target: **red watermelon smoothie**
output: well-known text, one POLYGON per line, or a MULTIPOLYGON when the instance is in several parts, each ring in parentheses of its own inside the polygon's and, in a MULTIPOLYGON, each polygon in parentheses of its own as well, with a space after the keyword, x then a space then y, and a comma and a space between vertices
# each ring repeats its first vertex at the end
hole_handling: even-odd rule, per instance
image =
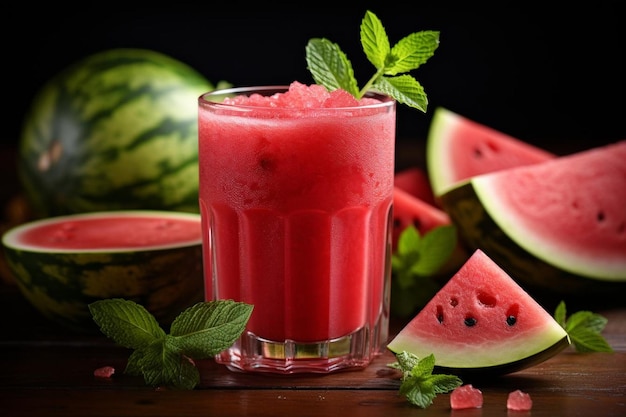
POLYGON ((316 372, 324 373, 349 368, 366 366, 383 348, 388 336, 390 265, 390 225, 393 189, 395 126, 395 102, 387 96, 372 94, 358 102, 344 90, 328 93, 322 86, 294 83, 290 86, 227 90, 204 94, 199 100, 199 127, 200 203, 203 231, 206 299, 232 299, 252 304, 254 308, 246 330, 238 342, 215 359, 233 370, 262 371, 281 373, 316 372))

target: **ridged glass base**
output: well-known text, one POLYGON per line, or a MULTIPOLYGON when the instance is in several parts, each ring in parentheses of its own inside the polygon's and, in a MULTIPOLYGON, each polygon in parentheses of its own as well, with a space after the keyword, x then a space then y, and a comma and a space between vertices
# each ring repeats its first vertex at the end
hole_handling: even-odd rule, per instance
POLYGON ((310 343, 301 343, 293 341, 277 342, 260 338, 247 331, 231 348, 216 356, 216 361, 227 366, 230 370, 239 371, 267 372, 284 374, 303 373, 327 373, 354 368, 362 368, 367 366, 373 358, 380 354, 386 340, 388 323, 383 319, 371 332, 365 327, 349 335, 332 340, 310 343))

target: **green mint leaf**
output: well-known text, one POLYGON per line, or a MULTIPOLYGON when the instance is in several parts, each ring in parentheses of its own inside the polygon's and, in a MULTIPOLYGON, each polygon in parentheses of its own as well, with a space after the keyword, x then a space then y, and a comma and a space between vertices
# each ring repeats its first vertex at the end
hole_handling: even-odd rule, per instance
POLYGON ((432 384, 435 392, 437 394, 450 392, 461 385, 462 381, 458 377, 454 375, 440 374, 433 374, 430 378, 432 384))
POLYGON ((337 45, 326 39, 311 39, 306 46, 306 62, 315 82, 326 87, 330 92, 341 87, 359 99, 372 88, 389 95, 399 103, 426 112, 428 101, 423 88, 417 80, 407 73, 418 68, 432 56, 439 45, 439 31, 422 31, 411 34, 403 38, 392 47, 384 27, 378 17, 368 9, 360 25, 360 38, 363 51, 376 70, 364 86, 359 89, 350 61, 337 45))
POLYGON ((345 90, 354 96, 358 96, 358 89, 351 63, 338 45, 326 39, 316 39, 310 39, 306 47, 306 57, 308 68, 312 75, 315 82, 326 87, 330 91, 341 88, 345 90))
POLYGON ((436 274, 452 255, 457 244, 457 237, 456 228, 452 225, 444 225, 433 228, 422 236, 414 226, 409 226, 400 233, 396 249, 392 256, 391 262, 392 268, 391 313, 397 316, 406 317, 417 309, 424 306, 441 287, 440 283, 436 279, 436 274))
POLYGON ((435 364, 435 356, 432 354, 420 360, 417 356, 404 350, 396 355, 397 362, 389 364, 388 366, 402 371, 402 378, 399 393, 405 396, 409 402, 422 408, 426 408, 431 405, 437 394, 449 392, 462 385, 462 380, 456 376, 452 375, 438 374, 432 374, 435 364))
POLYGON ((396 250, 392 257, 392 268, 399 272, 400 270, 409 271, 414 275, 427 276, 434 274, 445 264, 452 254, 457 244, 457 235, 455 226, 451 225, 444 225, 433 228, 422 237, 417 229, 411 225, 406 228, 400 233, 396 250))
POLYGON ((582 328, 587 329, 595 333, 601 333, 605 327, 608 321, 605 317, 594 313, 590 311, 578 311, 570 316, 566 323, 566 330, 569 332, 575 331, 582 328))
POLYGON ((393 97, 398 102, 426 113, 428 102, 427 96, 422 86, 416 79, 409 75, 400 75, 393 77, 380 77, 373 85, 374 88, 393 97))
POLYGON ((187 390, 193 389, 200 382, 200 376, 193 360, 207 358, 229 347, 242 333, 251 315, 253 306, 230 300, 223 300, 197 303, 179 314, 170 326, 170 334, 165 334, 154 317, 143 307, 129 300, 117 299, 96 301, 88 306, 94 320, 100 327, 103 333, 122 346, 134 349, 129 358, 125 371, 128 375, 143 376, 147 385, 187 390))
POLYGON ((431 375, 434 369, 435 362, 435 358, 433 354, 431 354, 426 357, 422 358, 413 368, 411 371, 411 374, 416 377, 427 377, 431 375))
POLYGON ((440 269, 451 256, 457 243, 457 237, 456 228, 451 225, 442 225, 432 229, 424 235, 419 244, 419 257, 416 263, 411 267, 411 271, 416 275, 423 276, 427 276, 432 275, 440 269))
POLYGON ((571 340, 574 345, 577 352, 612 352, 613 350, 604 338, 596 332, 588 328, 579 328, 572 332, 568 332, 571 340))
POLYGON ((195 359, 203 359, 214 355, 231 346, 242 333, 251 314, 253 309, 251 305, 230 300, 221 300, 208 303, 199 303, 189 308, 180 314, 171 325, 170 332, 173 337, 173 343, 186 355, 195 359))
POLYGON ((127 366, 126 372, 135 375, 139 374, 143 375, 146 384, 155 387, 164 386, 169 388, 187 390, 192 389, 200 382, 200 377, 199 372, 195 365, 188 357, 181 355, 174 343, 172 343, 172 337, 168 335, 164 339, 156 341, 148 346, 133 352, 127 366))
POLYGON ((130 300, 118 299, 108 299, 96 301, 88 305, 92 317, 102 332, 121 346, 134 349, 142 348, 152 343, 165 337, 165 333, 161 328, 153 315, 148 312, 144 307, 130 300))
POLYGON ((566 312, 567 314, 566 306, 564 301, 560 301, 555 310, 554 317, 558 324, 565 329, 566 323, 566 312))
POLYGON ((397 362, 390 365, 391 366, 406 372, 410 373, 415 366, 417 366, 419 359, 417 356, 406 351, 401 351, 396 356, 397 362))
POLYGON ((605 317, 590 311, 578 311, 568 317, 566 315, 566 307, 564 301, 561 301, 555 310, 554 317, 557 322, 561 325, 567 333, 574 347, 577 352, 613 352, 612 348, 601 334, 605 327, 608 321, 605 317))
POLYGON ((439 44, 439 32, 435 31, 421 31, 409 35, 397 42, 391 51, 391 55, 394 59, 387 62, 384 71, 384 75, 391 76, 409 72, 418 68, 432 57, 439 44))
POLYGON ((404 395, 410 403, 422 408, 426 408, 432 404, 433 400, 436 396, 436 393, 432 385, 427 382, 429 381, 422 381, 415 379, 406 379, 401 385, 400 390, 400 394, 404 395))
POLYGON ((386 67, 386 62, 391 50, 390 44, 384 27, 376 15, 369 11, 367 11, 360 27, 360 35, 362 48, 367 58, 377 69, 386 67))
POLYGON ((419 251, 420 246, 421 242, 421 236, 419 230, 415 226, 411 225, 403 230, 398 237, 398 241, 396 251, 396 256, 402 259, 407 258, 412 254, 419 251))

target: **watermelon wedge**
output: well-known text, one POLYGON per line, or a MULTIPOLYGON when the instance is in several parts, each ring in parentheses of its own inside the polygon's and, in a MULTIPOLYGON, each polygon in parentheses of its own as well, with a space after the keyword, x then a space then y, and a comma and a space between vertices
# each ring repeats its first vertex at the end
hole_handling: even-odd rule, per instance
POLYGON ((394 185, 398 188, 423 201, 431 205, 436 205, 434 197, 428 176, 425 170, 417 166, 411 166, 395 173, 394 178, 394 185))
POLYGON ((543 362, 570 345, 570 340, 564 329, 526 292, 501 268, 482 251, 476 250, 459 270, 428 303, 388 344, 388 349, 396 354, 405 351, 422 358, 432 353, 435 357, 435 365, 440 371, 460 375, 494 375, 511 373, 543 362))
POLYGON ((434 112, 427 138, 426 147, 426 162, 428 174, 432 189, 436 199, 454 185, 463 180, 477 175, 514 167, 542 162, 555 157, 552 153, 536 147, 504 133, 469 119, 439 106, 434 112))
POLYGON ((394 186, 393 201, 393 218, 392 247, 395 250, 399 236, 404 229, 412 224, 422 235, 434 228, 443 225, 449 225, 451 221, 448 215, 443 210, 424 201, 405 191, 397 186, 394 186))
POLYGON ((458 228, 460 237, 470 250, 480 248, 526 288, 546 289, 561 296, 567 294, 587 297, 593 293, 621 297, 626 286, 626 140, 612 144, 595 148, 532 165, 476 176, 445 193, 441 198, 444 208, 458 228))

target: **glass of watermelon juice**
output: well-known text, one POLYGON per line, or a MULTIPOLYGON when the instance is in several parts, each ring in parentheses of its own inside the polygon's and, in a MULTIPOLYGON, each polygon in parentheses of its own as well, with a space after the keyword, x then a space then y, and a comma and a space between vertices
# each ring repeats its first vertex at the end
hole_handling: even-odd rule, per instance
POLYGON ((287 374, 305 372, 326 373, 342 369, 366 367, 382 350, 388 338, 391 226, 395 135, 396 103, 386 95, 372 93, 359 102, 343 90, 328 93, 322 86, 294 83, 290 86, 231 89, 206 93, 199 98, 199 195, 202 220, 206 299, 231 299, 252 304, 254 308, 245 331, 233 346, 215 358, 231 370, 262 371, 287 374))

